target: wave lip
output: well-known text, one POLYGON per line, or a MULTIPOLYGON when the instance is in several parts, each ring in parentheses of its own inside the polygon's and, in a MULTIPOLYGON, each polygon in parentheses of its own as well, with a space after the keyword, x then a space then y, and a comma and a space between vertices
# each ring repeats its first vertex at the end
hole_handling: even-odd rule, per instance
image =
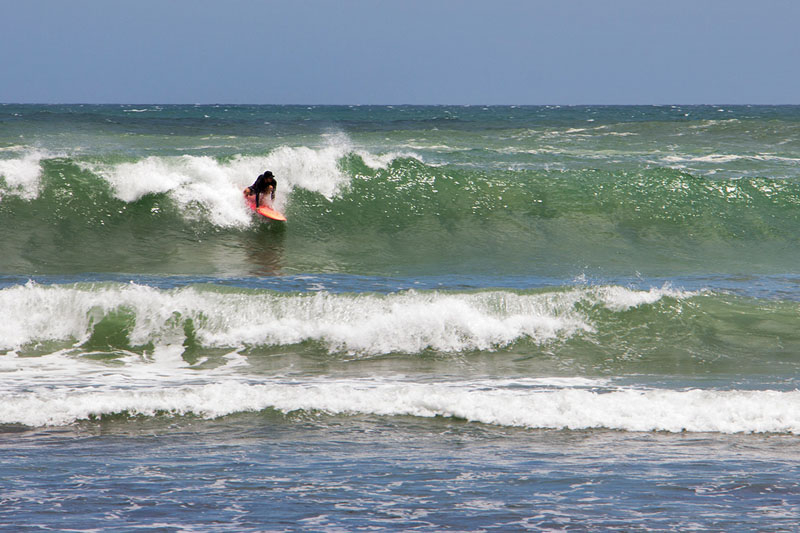
POLYGON ((166 194, 184 212, 190 212, 199 206, 204 214, 216 227, 243 227, 252 219, 241 198, 241 191, 266 169, 272 170, 277 177, 279 185, 276 197, 276 208, 284 210, 292 191, 299 188, 321 195, 331 202, 348 184, 352 177, 340 168, 340 161, 352 154, 358 155, 370 169, 383 169, 401 154, 395 153, 377 155, 355 148, 346 136, 330 136, 322 147, 292 146, 280 146, 265 155, 238 155, 222 160, 208 156, 183 155, 179 156, 151 156, 131 162, 113 163, 94 161, 82 161, 77 163, 81 169, 96 175, 108 183, 116 198, 127 203, 137 202, 146 195, 166 194))
POLYGON ((21 197, 26 200, 33 200, 38 196, 42 170, 41 161, 49 155, 39 151, 30 151, 20 158, 8 159, 0 159, 0 176, 5 182, 5 188, 0 188, 0 202, 5 194, 9 194, 21 197))
POLYGON ((284 209, 289 195, 296 186, 331 196, 347 178, 337 168, 337 154, 320 153, 308 148, 295 148, 283 147, 266 156, 237 156, 228 161, 222 161, 206 156, 193 156, 187 155, 175 157, 154 156, 133 162, 113 164, 81 163, 82 168, 99 176, 110 184, 116 198, 127 203, 136 202, 146 195, 165 194, 184 212, 192 212, 194 207, 199 207, 212 224, 218 227, 242 227, 252 221, 243 201, 241 191, 266 169, 272 169, 279 178, 279 188, 276 200, 276 208, 284 209))
POLYGON ((55 426, 119 415, 151 417, 191 415, 211 419, 237 413, 273 410, 286 414, 301 411, 315 411, 333 415, 355 415, 443 417, 507 427, 572 430, 601 429, 637 431, 800 434, 800 392, 752 391, 612 389, 541 387, 487 387, 487 383, 419 383, 373 380, 322 380, 293 383, 279 382, 255 384, 232 381, 159 389, 134 390, 42 391, 6 397, 0 406, 0 423, 33 426, 55 426))

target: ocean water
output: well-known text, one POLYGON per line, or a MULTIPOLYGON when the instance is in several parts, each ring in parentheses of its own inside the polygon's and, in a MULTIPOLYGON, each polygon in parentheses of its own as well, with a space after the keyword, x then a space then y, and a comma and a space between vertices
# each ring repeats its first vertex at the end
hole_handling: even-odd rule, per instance
POLYGON ((796 531, 800 511, 800 106, 728 106, 505 107, 313 106, 0 105, 0 530, 329 531, 392 529, 431 531, 523 530, 796 531), (275 203, 289 222, 270 223, 249 212, 240 191, 268 168, 279 182, 275 203))

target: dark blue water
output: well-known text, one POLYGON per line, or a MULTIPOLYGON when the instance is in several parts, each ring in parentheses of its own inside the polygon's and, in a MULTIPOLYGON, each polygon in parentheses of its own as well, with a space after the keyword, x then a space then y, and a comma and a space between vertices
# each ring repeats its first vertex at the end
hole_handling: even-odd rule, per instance
POLYGON ((429 531, 494 529, 509 530, 619 529, 624 530, 719 530, 794 531, 800 506, 796 438, 785 436, 724 436, 704 434, 629 433, 598 430, 571 431, 513 430, 446 420, 421 421, 406 417, 389 422, 373 417, 299 417, 288 421, 269 413, 217 421, 117 421, 71 429, 4 433, 1 450, 5 459, 2 519, 4 530, 129 529, 251 531, 274 529, 325 531, 333 529, 358 530, 368 528, 429 531))

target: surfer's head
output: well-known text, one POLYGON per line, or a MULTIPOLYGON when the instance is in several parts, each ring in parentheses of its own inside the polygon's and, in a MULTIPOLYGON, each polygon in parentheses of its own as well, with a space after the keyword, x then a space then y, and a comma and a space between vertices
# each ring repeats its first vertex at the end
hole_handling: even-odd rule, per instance
POLYGON ((270 171, 268 170, 264 172, 263 176, 270 178, 274 177, 273 173, 270 171))

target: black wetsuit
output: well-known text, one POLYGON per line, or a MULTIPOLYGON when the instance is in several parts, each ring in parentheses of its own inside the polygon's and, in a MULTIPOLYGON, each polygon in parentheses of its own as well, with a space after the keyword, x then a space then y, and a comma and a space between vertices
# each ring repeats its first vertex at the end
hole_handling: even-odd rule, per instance
POLYGON ((267 190, 270 185, 273 187, 271 195, 272 199, 274 198, 275 191, 277 187, 277 182, 272 174, 264 173, 258 177, 254 183, 250 187, 251 193, 255 195, 255 204, 257 208, 259 205, 259 195, 267 191, 267 190))

